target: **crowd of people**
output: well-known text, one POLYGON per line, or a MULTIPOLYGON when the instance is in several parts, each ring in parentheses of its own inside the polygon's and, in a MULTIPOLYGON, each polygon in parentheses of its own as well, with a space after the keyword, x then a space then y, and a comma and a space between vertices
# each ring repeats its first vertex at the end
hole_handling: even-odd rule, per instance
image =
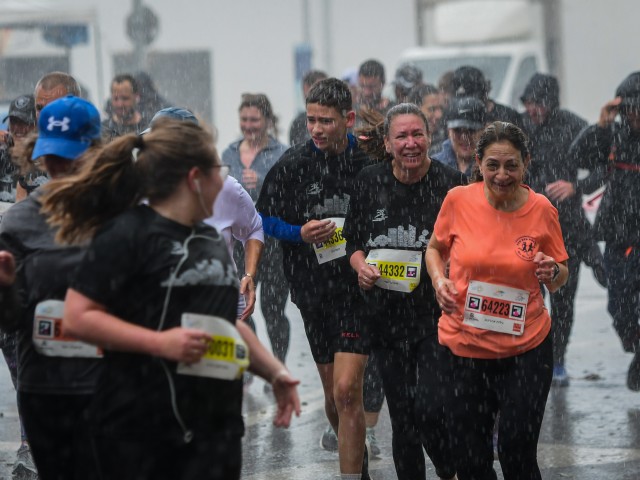
POLYGON ((242 398, 253 373, 265 379, 264 391, 278 403, 274 425, 287 427, 300 409, 296 380, 285 366, 290 340, 287 298, 298 307, 323 390, 328 428, 322 432, 321 446, 338 452, 339 479, 369 479, 368 460, 380 454, 374 431, 385 397, 391 418, 393 463, 399 480, 426 478, 426 453, 440 479, 495 479, 494 455, 507 479, 539 479, 537 444, 549 389, 568 387, 571 378, 565 367, 581 264, 585 263, 608 293, 608 309, 625 351, 634 354, 627 375, 627 388, 640 392, 640 200, 635 196, 640 168, 640 72, 632 73, 620 84, 595 125, 560 107, 559 81, 551 75, 535 73, 522 93, 523 113, 490 99, 491 86, 480 69, 466 65, 444 75, 438 86, 424 83, 421 70, 409 64, 398 68, 393 81, 394 100, 383 95, 386 78, 383 64, 372 58, 342 80, 313 69, 301 81, 306 108, 290 125, 289 146, 279 141, 277 115, 265 93, 243 93, 237 110, 241 135, 218 155, 213 133, 193 111, 163 99, 148 74, 114 76, 103 114, 82 96, 76 80, 62 71, 45 74, 32 91, 12 101, 0 150, 0 201, 15 202, 0 221, 0 325, 3 352, 15 385, 23 435, 13 474, 42 479, 232 479, 241 477, 242 398), (594 227, 586 218, 580 198, 606 185, 594 227), (271 350, 258 341, 253 320, 258 290, 271 350))

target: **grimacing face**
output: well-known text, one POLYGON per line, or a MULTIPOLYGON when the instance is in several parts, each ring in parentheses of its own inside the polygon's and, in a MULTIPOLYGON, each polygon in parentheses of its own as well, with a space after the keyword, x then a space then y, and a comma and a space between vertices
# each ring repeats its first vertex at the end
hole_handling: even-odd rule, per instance
POLYGON ((347 133, 349 128, 353 127, 355 120, 355 114, 352 110, 344 115, 335 108, 313 103, 306 105, 307 119, 307 129, 316 147, 322 151, 331 154, 337 154, 342 152, 348 145, 347 133))

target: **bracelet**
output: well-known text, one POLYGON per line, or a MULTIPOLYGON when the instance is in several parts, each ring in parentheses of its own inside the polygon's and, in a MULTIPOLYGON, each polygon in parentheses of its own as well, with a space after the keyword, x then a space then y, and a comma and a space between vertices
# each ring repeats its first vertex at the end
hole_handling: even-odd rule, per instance
POLYGON ((254 281, 254 277, 253 275, 249 273, 245 273, 242 277, 243 280, 246 277, 248 277, 252 279, 252 281, 254 281))
POLYGON ((560 273, 560 268, 557 262, 555 264, 554 262, 553 272, 551 280, 553 282, 557 279, 560 273))

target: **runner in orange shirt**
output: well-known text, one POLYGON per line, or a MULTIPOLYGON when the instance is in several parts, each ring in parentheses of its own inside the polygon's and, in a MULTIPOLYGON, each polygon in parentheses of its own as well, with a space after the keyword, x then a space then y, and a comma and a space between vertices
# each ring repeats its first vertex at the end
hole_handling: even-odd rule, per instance
POLYGON ((552 375, 552 345, 549 333, 551 322, 541 294, 541 283, 552 293, 563 285, 568 279, 567 258, 556 210, 544 196, 537 194, 521 183, 530 159, 526 136, 516 125, 495 121, 485 129, 477 145, 475 182, 468 186, 455 188, 449 192, 440 211, 426 254, 427 267, 443 314, 439 321, 439 364, 449 386, 448 418, 459 479, 496 479, 493 467, 492 434, 496 413, 500 412, 498 453, 505 478, 541 479, 536 456, 538 438, 552 375), (444 271, 447 260, 450 265, 448 278, 444 271))

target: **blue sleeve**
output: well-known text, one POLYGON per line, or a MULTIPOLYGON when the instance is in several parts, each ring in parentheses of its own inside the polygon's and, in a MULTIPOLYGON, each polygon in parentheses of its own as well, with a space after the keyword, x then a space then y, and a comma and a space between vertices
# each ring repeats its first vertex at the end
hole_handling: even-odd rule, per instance
POLYGON ((265 233, 280 240, 295 243, 302 243, 303 241, 301 235, 301 226, 291 225, 276 217, 268 217, 261 214, 262 219, 263 229, 265 233))

